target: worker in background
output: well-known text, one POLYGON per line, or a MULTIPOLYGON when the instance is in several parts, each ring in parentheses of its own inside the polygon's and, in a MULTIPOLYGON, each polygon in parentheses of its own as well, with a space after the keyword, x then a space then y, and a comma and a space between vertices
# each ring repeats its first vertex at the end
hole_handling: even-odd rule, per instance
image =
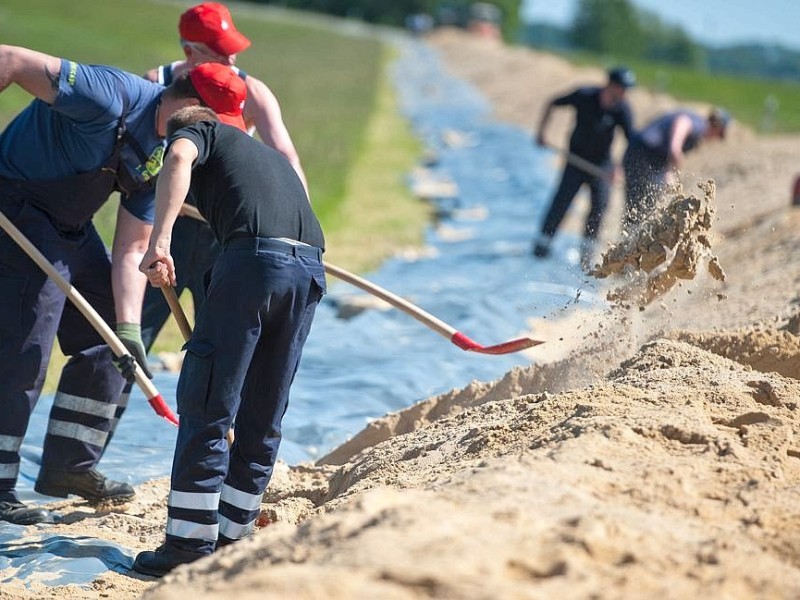
POLYGON ((545 134, 554 107, 572 107, 576 116, 569 144, 569 153, 575 160, 567 160, 560 182, 543 221, 539 237, 534 242, 533 255, 541 259, 550 255, 552 240, 580 188, 585 185, 589 186, 591 207, 585 223, 581 248, 581 264, 585 269, 590 267, 597 237, 608 202, 613 170, 610 153, 616 129, 621 129, 628 140, 632 137, 632 111, 626 98, 627 90, 636 85, 636 80, 632 71, 622 67, 609 70, 607 83, 603 86, 580 87, 549 102, 542 115, 536 138, 538 145, 548 147, 545 134), (583 160, 594 168, 582 168, 577 163, 583 160))
POLYGON ((626 183, 626 208, 624 218, 624 227, 629 228, 639 223, 653 212, 670 183, 677 181, 677 174, 684 164, 686 154, 700 146, 703 141, 724 139, 731 120, 729 113, 721 108, 712 108, 706 117, 692 111, 683 109, 662 115, 654 119, 631 139, 623 160, 626 183))

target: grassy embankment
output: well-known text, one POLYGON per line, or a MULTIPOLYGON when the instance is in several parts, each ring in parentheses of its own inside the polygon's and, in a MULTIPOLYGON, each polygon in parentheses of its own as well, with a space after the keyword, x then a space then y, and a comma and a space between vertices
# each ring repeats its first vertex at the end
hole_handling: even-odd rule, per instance
MULTIPOLYGON (((402 179, 420 152, 419 145, 398 112, 385 68, 392 50, 373 37, 339 33, 332 21, 330 28, 314 18, 305 23, 303 18, 275 19, 267 12, 245 5, 232 7, 237 25, 254 43, 239 59, 238 65, 269 84, 281 102, 283 115, 299 151, 309 181, 312 201, 325 229, 328 243, 327 259, 356 272, 372 268, 398 248, 420 243, 430 209, 411 197, 402 179)), ((181 57, 176 28, 179 14, 191 3, 169 4, 141 1, 134 5, 123 0, 77 0, 67 3, 56 0, 6 0, 0 8, 0 39, 3 43, 20 45, 85 62, 116 65, 136 73, 181 57)), ((31 98, 14 85, 0 95, 0 125, 4 126, 31 98)), ((116 196, 94 217, 103 238, 110 242, 118 201, 116 196)), ((182 341, 176 326, 170 321, 157 341, 154 351, 178 349, 182 341)), ((50 372, 57 373, 64 359, 56 350, 50 372)), ((181 299, 191 316, 191 300, 181 299)), ((55 382, 49 376, 46 389, 52 389, 55 382)))

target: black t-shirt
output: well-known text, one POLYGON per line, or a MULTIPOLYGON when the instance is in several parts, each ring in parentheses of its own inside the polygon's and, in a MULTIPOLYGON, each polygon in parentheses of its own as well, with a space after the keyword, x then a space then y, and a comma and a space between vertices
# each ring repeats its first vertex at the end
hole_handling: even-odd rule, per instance
POLYGON ((570 151, 575 154, 596 164, 602 164, 610 160, 610 150, 613 140, 615 127, 620 126, 628 140, 632 134, 632 117, 629 104, 624 100, 605 110, 600 103, 600 87, 583 87, 552 101, 555 106, 573 106, 575 110, 575 125, 570 140, 570 151))
POLYGON ((202 216, 207 220, 215 236, 223 244, 233 237, 262 237, 287 238, 303 242, 324 250, 324 236, 299 177, 284 155, 256 140, 234 127, 217 122, 203 121, 179 130, 171 138, 170 143, 180 138, 189 139, 198 149, 198 157, 194 163, 190 191, 202 216))

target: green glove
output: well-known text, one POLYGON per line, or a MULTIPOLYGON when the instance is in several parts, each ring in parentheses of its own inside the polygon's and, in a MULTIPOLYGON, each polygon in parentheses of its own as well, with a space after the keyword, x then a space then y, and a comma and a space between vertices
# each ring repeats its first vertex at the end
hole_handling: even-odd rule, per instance
MULTIPOLYGON (((125 347, 129 354, 134 358, 148 378, 152 379, 152 374, 148 367, 146 353, 141 335, 141 326, 136 323, 118 323, 116 327, 116 334, 125 347)), ((124 357, 119 357, 114 361, 121 374, 130 384, 135 380, 133 364, 124 357)))

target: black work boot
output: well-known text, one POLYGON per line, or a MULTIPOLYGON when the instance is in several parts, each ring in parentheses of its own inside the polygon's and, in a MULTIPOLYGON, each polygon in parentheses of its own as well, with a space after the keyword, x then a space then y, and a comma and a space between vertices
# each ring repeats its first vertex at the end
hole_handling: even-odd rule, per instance
POLYGON ((164 544, 154 551, 145 551, 141 552, 137 555, 132 568, 136 571, 143 574, 155 577, 162 577, 181 564, 187 564, 209 555, 198 553, 183 551, 164 544))
POLYGON ((0 521, 4 521, 20 525, 31 525, 43 523, 54 523, 54 514, 44 508, 27 506, 18 500, 6 500, 0 502, 0 521))
POLYGON ((37 493, 55 497, 65 498, 72 494, 77 495, 91 502, 109 501, 114 502, 122 502, 132 499, 135 494, 134 489, 127 483, 110 480, 95 469, 83 472, 74 472, 50 470, 42 468, 34 488, 37 493))

